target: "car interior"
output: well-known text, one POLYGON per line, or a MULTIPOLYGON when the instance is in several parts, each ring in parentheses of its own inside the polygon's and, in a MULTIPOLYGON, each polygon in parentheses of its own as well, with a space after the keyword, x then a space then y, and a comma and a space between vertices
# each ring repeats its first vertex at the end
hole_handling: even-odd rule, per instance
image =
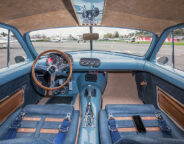
POLYGON ((157 0, 38 0, 40 1, 32 0, 27 1, 21 0, 1 0, 0 3, 0 144, 184 144, 184 23, 184 1, 180 0, 176 1, 166 0, 161 1, 157 0))

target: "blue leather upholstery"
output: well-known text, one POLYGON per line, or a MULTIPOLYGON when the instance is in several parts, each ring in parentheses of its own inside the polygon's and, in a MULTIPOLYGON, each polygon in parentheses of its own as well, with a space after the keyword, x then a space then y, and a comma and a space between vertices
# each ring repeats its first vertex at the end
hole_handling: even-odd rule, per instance
POLYGON ((40 138, 16 138, 14 139, 4 140, 0 141, 0 144, 51 144, 49 142, 40 138))
MULTIPOLYGON (((100 128, 100 135, 101 143, 104 144, 112 144, 112 142, 110 134, 108 127, 108 116, 110 113, 115 117, 130 117, 134 115, 147 116, 155 116, 155 112, 160 112, 165 120, 168 126, 170 127, 171 131, 171 135, 164 134, 162 131, 148 131, 144 134, 133 132, 120 132, 121 138, 121 140, 117 143, 124 143, 131 144, 138 143, 142 144, 147 143, 149 142, 150 144, 155 143, 165 142, 166 143, 172 139, 173 144, 179 142, 183 142, 184 144, 184 140, 180 140, 184 138, 184 133, 162 112, 154 108, 154 106, 149 104, 141 105, 137 104, 131 105, 133 104, 128 104, 120 105, 122 104, 118 104, 116 105, 107 105, 105 109, 105 110, 100 111, 100 120, 99 124, 100 128), (155 138, 160 140, 159 141, 154 140, 155 138), (144 142, 144 137, 148 139, 145 139, 146 142, 144 142)), ((118 127, 135 127, 133 121, 131 120, 118 120, 117 122, 116 120, 117 126, 118 127)), ((147 127, 158 127, 159 125, 158 120, 143 120, 144 126, 147 127)))
POLYGON ((27 105, 25 108, 17 110, 14 114, 9 117, 0 127, 1 131, 0 132, 0 139, 4 141, 0 141, 0 143, 20 143, 20 144, 25 143, 42 143, 47 144, 53 143, 54 137, 55 139, 56 134, 50 134, 40 133, 40 129, 58 129, 61 122, 47 122, 46 123, 45 118, 65 118, 68 112, 69 113, 71 114, 71 121, 69 130, 65 139, 64 143, 68 144, 72 144, 75 143, 76 136, 78 127, 79 111, 75 111, 71 105, 64 105, 49 104, 45 105, 27 105), (17 134, 15 139, 3 140, 8 130, 8 129, 12 122, 22 110, 23 111, 25 112, 25 117, 39 117, 42 119, 39 121, 21 121, 21 128, 36 128, 36 132, 34 133, 24 133, 22 132, 17 134))
POLYGON ((128 137, 124 139, 122 139, 118 142, 115 144, 184 144, 184 140, 180 139, 166 138, 154 138, 139 136, 135 136, 137 137, 128 137))

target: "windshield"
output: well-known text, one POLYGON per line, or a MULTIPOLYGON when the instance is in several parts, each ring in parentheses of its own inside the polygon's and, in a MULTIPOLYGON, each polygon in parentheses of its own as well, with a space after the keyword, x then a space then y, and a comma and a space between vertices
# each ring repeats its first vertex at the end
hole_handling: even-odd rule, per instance
POLYGON ((29 35, 33 46, 38 54, 44 51, 51 49, 55 49, 63 51, 73 51, 90 50, 107 51, 114 52, 123 53, 141 56, 144 56, 149 48, 153 38, 153 34, 150 32, 145 32, 147 31, 128 29, 123 28, 101 27, 92 27, 92 28, 91 32, 89 27, 69 27, 65 28, 61 28, 47 29, 35 31, 30 32, 29 35), (84 40, 83 38, 83 34, 90 33, 98 33, 99 37, 98 40, 84 40))

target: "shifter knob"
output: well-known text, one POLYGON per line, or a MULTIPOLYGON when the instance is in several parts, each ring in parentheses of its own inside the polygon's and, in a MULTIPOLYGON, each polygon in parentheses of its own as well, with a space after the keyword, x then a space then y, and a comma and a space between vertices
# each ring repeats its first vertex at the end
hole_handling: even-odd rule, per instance
POLYGON ((88 96, 91 97, 92 95, 92 86, 90 85, 88 85, 88 96))

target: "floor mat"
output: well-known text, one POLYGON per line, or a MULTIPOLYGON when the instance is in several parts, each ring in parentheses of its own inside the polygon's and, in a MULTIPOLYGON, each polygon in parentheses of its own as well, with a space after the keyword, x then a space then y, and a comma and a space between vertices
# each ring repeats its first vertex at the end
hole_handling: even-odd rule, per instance
POLYGON ((50 98, 47 102, 47 104, 71 104, 73 99, 73 96, 68 96, 64 97, 54 97, 50 98))
POLYGON ((47 103, 47 101, 51 98, 49 97, 42 97, 41 100, 36 104, 42 105, 47 103))
POLYGON ((134 78, 132 75, 132 73, 108 73, 108 75, 107 86, 103 95, 103 99, 102 108, 105 108, 105 105, 108 104, 142 104, 142 101, 139 99, 137 89, 136 83, 134 78))
POLYGON ((75 110, 80 110, 80 95, 78 94, 76 98, 74 106, 75 110))

